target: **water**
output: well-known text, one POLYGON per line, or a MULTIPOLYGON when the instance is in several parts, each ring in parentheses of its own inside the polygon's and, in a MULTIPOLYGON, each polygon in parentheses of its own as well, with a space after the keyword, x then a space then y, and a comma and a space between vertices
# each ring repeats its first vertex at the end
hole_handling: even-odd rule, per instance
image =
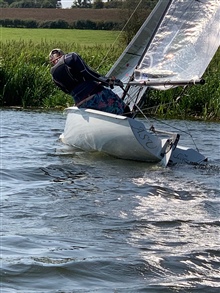
MULTIPOLYGON (((208 166, 178 166, 163 168, 157 165, 120 160, 104 155, 79 152, 67 148, 59 142, 58 138, 64 127, 66 117, 59 113, 46 113, 25 111, 1 110, 1 169, 1 278, 0 293, 65 292, 124 292, 129 293, 150 292, 220 292, 220 190, 219 181, 220 159, 219 123, 187 122, 187 127, 193 134, 193 138, 203 154, 209 157, 208 166)), ((186 122, 170 121, 175 127, 184 128, 186 122)), ((192 142, 189 136, 179 141, 183 144, 192 142)))

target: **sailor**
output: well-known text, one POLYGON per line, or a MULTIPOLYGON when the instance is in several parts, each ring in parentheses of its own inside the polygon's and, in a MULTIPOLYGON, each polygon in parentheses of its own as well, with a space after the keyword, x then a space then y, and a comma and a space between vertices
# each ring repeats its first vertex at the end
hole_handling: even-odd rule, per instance
POLYGON ((78 54, 74 52, 66 54, 60 49, 57 48, 52 50, 49 55, 50 62, 52 63, 51 74, 54 82, 60 89, 66 93, 71 95, 75 101, 75 105, 80 108, 89 108, 107 112, 115 114, 122 115, 127 109, 125 103, 110 89, 106 87, 110 86, 112 89, 114 85, 118 86, 123 87, 123 83, 118 79, 105 77, 92 70, 83 60, 78 54))

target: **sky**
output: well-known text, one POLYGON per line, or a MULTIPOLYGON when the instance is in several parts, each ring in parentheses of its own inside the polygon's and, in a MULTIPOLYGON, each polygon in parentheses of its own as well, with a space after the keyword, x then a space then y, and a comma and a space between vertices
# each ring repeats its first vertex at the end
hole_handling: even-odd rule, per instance
MULTIPOLYGON (((62 8, 70 8, 72 5, 74 1, 75 0, 61 0, 62 6, 62 8)), ((103 0, 103 2, 105 2, 107 1, 103 0)))
POLYGON ((72 6, 73 2, 73 0, 67 0, 63 1, 65 0, 61 0, 62 6, 62 8, 68 8, 72 6))

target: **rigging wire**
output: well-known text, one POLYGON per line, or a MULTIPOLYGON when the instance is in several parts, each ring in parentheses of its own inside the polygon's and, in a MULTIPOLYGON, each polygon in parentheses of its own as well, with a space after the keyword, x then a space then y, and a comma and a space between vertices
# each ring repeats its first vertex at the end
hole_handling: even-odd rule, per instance
MULTIPOLYGON (((189 135, 197 151, 199 152, 199 150, 192 135, 189 130, 187 125, 185 121, 185 126, 187 129, 187 131, 186 131, 174 126, 172 126, 172 128, 188 135, 189 135)), ((188 85, 185 85, 181 92, 175 100, 175 103, 179 101, 182 97, 188 88, 188 85)), ((170 127, 170 124, 166 123, 163 121, 154 117, 152 117, 152 119, 165 125, 170 127)), ((159 106, 156 106, 152 107, 146 108, 141 111, 140 111, 139 107, 137 107, 139 111, 145 118, 146 116, 145 114, 143 115, 143 111, 149 109, 156 107, 158 107, 159 106)), ((165 104, 163 106, 170 105, 174 102, 170 102, 165 104)), ((150 120, 148 119, 147 119, 148 121, 150 120)))
POLYGON ((119 33, 112 45, 110 47, 106 54, 103 58, 96 70, 98 71, 101 66, 107 58, 107 57, 110 53, 112 49, 118 40, 121 35, 124 31, 126 27, 132 18, 135 13, 142 2, 142 0, 140 0, 136 7, 133 11, 133 12, 130 16, 128 20, 126 22, 122 29, 119 33))
MULTIPOLYGON (((129 103, 133 102, 137 110, 135 111, 138 112, 145 118, 145 119, 149 124, 151 123, 150 119, 144 114, 144 110, 150 109, 152 108, 159 107, 157 106, 151 107, 143 109, 140 108, 136 102, 136 97, 134 96, 133 98, 127 91, 126 95, 127 95, 129 99, 129 103)), ((187 125, 185 122, 185 126, 187 129, 187 131, 174 126, 172 126, 172 128, 182 133, 189 135, 197 151, 199 152, 199 150, 192 135, 189 130, 187 125)), ((185 85, 181 91, 178 95, 174 102, 176 102, 174 103, 176 103, 182 98, 189 86, 190 85, 185 85)), ((154 117, 151 117, 151 119, 156 121, 160 123, 170 127, 171 125, 154 117)), ((166 103, 163 105, 171 105, 173 102, 172 100, 172 102, 166 103)), ((155 129, 153 125, 151 125, 150 130, 155 129)), ((125 93, 125 89, 123 88, 122 89, 125 93)), ((142 88, 141 86, 140 90, 140 92, 142 88)))
MULTIPOLYGON (((132 100, 133 102, 136 107, 138 112, 142 114, 142 115, 149 124, 151 123, 150 119, 144 114, 144 110, 151 109, 151 108, 155 108, 155 105, 154 107, 144 108, 146 109, 141 109, 138 105, 134 100, 136 98, 132 97, 128 92, 127 95, 129 98, 131 103, 132 100)), ((197 151, 199 152, 199 150, 192 135, 189 130, 187 125, 185 122, 185 126, 187 129, 187 131, 186 131, 174 126, 172 126, 172 128, 178 131, 186 134, 189 135, 197 151)), ((188 88, 188 85, 185 85, 182 90, 175 100, 174 102, 176 102, 178 102, 182 97, 188 88)), ((171 125, 154 117, 151 117, 151 119, 156 121, 160 123, 170 127, 171 125)), ((169 105, 173 103, 173 102, 170 102, 165 104, 163 105, 169 105)), ((151 129, 154 129, 154 127, 155 126, 151 125, 151 129)))
MULTIPOLYGON (((195 147, 198 152, 199 152, 199 150, 192 135, 189 131, 190 130, 186 131, 174 126, 172 126, 172 128, 186 134, 190 136, 195 147)), ((158 122, 160 122, 160 123, 170 127, 171 125, 160 120, 161 119, 156 119, 154 116, 152 119, 158 122)), ((185 125, 188 130, 187 124, 186 126, 186 122, 185 124, 185 125)))
MULTIPOLYGON (((122 29, 119 33, 112 45, 110 47, 106 54, 103 58, 98 67, 97 70, 100 68, 107 58, 107 57, 110 53, 111 50, 123 32, 133 16, 139 7, 142 2, 142 0, 140 0, 136 7, 133 11, 129 18, 126 22, 122 29)), ((146 109, 141 109, 131 96, 128 92, 123 89, 124 93, 129 97, 131 103, 132 100, 134 104, 135 105, 137 110, 134 112, 138 112, 142 114, 145 119, 149 122, 151 122, 150 121, 144 113, 143 111, 146 109)), ((188 131, 185 131, 173 126, 173 128, 184 133, 185 133, 190 136, 197 150, 199 150, 198 149, 192 136, 188 129, 187 124, 186 127, 188 131)), ((176 99, 174 102, 175 102, 177 102, 183 95, 187 87, 188 86, 185 86, 180 94, 176 99)), ((153 118, 154 120, 159 121, 164 124, 170 126, 170 125, 158 119, 154 118, 153 118)), ((168 102, 170 103, 163 104, 166 105, 171 105, 173 102, 168 102)), ((186 13, 187 9, 186 10, 184 13, 186 13)), ((149 109, 151 108, 146 108, 149 109)), ((152 108, 154 108, 153 106, 152 108)), ((199 3, 199 0, 198 1, 199 3)))
MULTIPOLYGON (((174 102, 176 103, 177 102, 180 100, 186 91, 188 87, 188 85, 187 85, 185 86, 184 86, 182 90, 175 100, 174 102)), ((151 109, 157 108, 160 106, 158 105, 156 106, 148 107, 143 109, 143 111, 151 109)), ((172 100, 171 102, 169 102, 162 105, 164 106, 169 106, 174 103, 173 102, 172 100)), ((176 87, 172 87, 169 89, 171 89, 176 87)))

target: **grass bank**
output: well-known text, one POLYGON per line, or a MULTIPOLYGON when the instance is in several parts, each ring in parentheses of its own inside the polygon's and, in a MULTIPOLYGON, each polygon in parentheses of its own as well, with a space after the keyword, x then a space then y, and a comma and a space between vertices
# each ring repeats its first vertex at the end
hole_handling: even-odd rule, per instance
POLYGON ((89 66, 95 69, 99 69, 100 73, 105 74, 111 67, 114 62, 122 52, 123 48, 119 45, 119 41, 113 44, 118 35, 111 32, 103 31, 73 31, 67 30, 21 29, 12 29, 2 28, 2 39, 0 43, 0 60, 1 64, 0 69, 0 106, 7 106, 38 107, 66 107, 67 104, 73 104, 72 98, 59 90, 52 81, 50 73, 51 66, 48 61, 49 52, 54 48, 59 47, 65 52, 70 52, 74 51, 78 53, 82 56, 89 66), (69 41, 71 38, 73 41, 69 41))
MULTIPOLYGON (((93 69, 99 68, 100 74, 105 74, 111 67, 123 50, 119 39, 115 44, 114 42, 118 35, 118 32, 100 31, 96 31, 60 30, 28 29, 14 29, 2 28, 2 39, 0 45, 0 60, 1 64, 0 71, 0 102, 1 106, 43 107, 46 108, 58 107, 63 108, 68 104, 72 104, 72 98, 65 94, 55 87, 51 79, 50 70, 50 65, 48 62, 48 55, 51 49, 55 47, 60 47, 66 52, 77 51, 93 69)), ((186 118, 192 117, 207 120, 220 120, 220 50, 218 50, 204 76, 206 84, 202 86, 196 86, 190 87, 188 91, 180 100, 175 101, 179 94, 178 89, 161 92, 153 90, 147 100, 146 106, 147 110, 151 114, 167 118, 175 118, 179 117, 186 118)))

